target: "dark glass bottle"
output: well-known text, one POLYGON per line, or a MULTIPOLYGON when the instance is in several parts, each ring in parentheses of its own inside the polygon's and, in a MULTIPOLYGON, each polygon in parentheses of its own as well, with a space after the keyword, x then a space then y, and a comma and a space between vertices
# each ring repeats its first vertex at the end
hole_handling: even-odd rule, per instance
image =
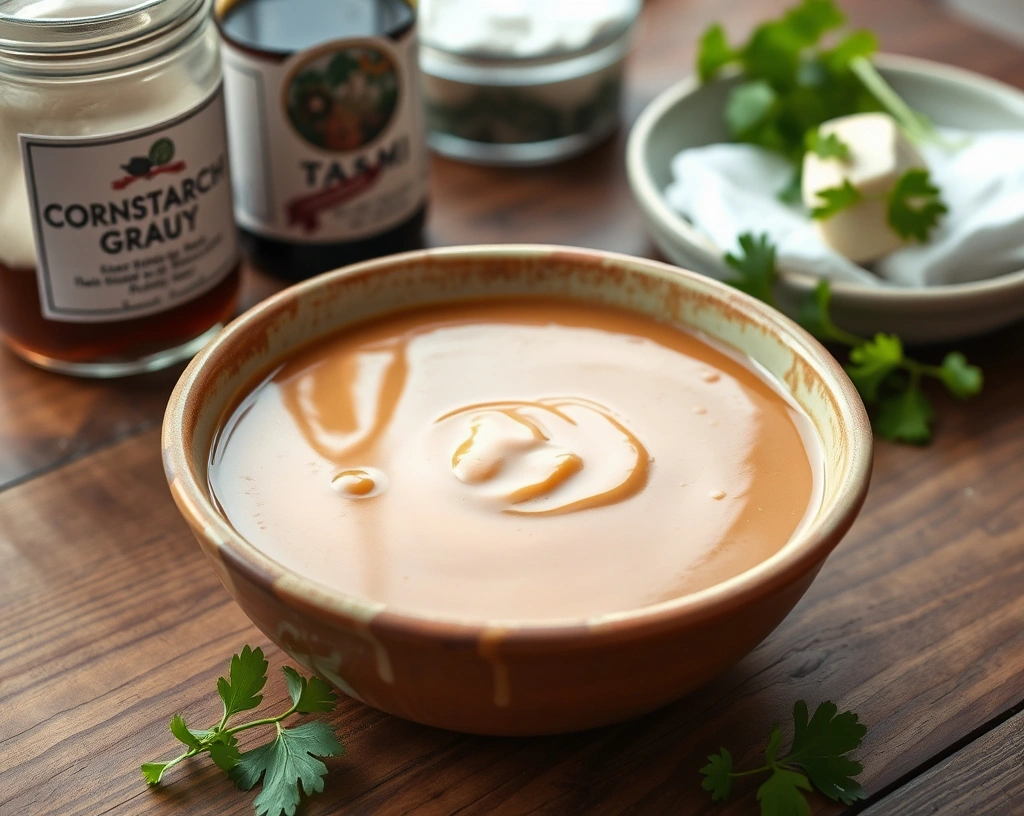
POLYGON ((254 267, 294 281, 356 261, 421 247, 427 200, 427 152, 417 64, 414 9, 404 0, 244 0, 227 6, 220 18, 237 218, 247 256, 254 267))

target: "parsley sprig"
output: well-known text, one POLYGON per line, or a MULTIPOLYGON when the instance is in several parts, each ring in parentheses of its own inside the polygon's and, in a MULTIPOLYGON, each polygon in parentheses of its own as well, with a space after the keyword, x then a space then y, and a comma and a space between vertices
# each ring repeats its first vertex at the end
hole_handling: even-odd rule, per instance
MULTIPOLYGON (((835 326, 830 313, 831 289, 828 281, 822 278, 813 291, 799 304, 798 321, 809 331, 823 341, 849 347, 849 360, 844 367, 871 413, 874 431, 883 438, 914 444, 925 444, 931 440, 934 410, 921 385, 923 378, 939 380, 951 394, 961 399, 973 397, 982 391, 983 377, 981 369, 969 364, 962 352, 947 353, 940 365, 929 365, 906 356, 899 335, 879 333, 869 340, 835 326)), ((773 289, 777 278, 776 249, 767 235, 756 236, 745 232, 739 239, 740 254, 727 253, 724 260, 740 276, 727 283, 777 308, 773 289)))
MULTIPOLYGON (((942 141, 931 122, 906 104, 879 73, 869 58, 878 50, 878 39, 868 30, 841 31, 847 19, 833 0, 803 0, 776 19, 759 24, 745 44, 731 45, 721 24, 715 24, 705 31, 699 43, 697 69, 701 82, 708 82, 730 67, 738 67, 744 80, 731 90, 725 105, 725 121, 735 140, 754 144, 783 155, 794 164, 794 177, 778 196, 789 203, 799 199, 801 164, 805 152, 809 150, 824 158, 848 159, 850 148, 834 136, 819 136, 820 125, 832 119, 859 113, 885 111, 892 116, 909 139, 916 143, 942 141), (824 40, 835 34, 830 46, 824 40)), ((913 171, 903 176, 889 197, 889 223, 902 238, 923 241, 946 210, 929 178, 913 171)), ((859 202, 860 194, 849 183, 819 193, 824 203, 813 211, 816 218, 825 218, 859 202)))
POLYGON ((808 816, 812 812, 804 794, 815 788, 832 800, 848 805, 866 796, 865 791, 854 778, 864 770, 860 763, 850 758, 849 754, 860 746, 867 729, 850 710, 839 713, 835 703, 828 701, 820 703, 809 719, 807 704, 801 700, 795 704, 793 713, 794 731, 792 746, 788 754, 779 757, 783 736, 778 725, 772 728, 765 752, 765 765, 747 771, 734 771, 732 754, 725 748, 708 757, 708 764, 699 770, 703 776, 702 787, 710 793, 713 801, 722 801, 731 794, 734 778, 770 773, 756 792, 762 816, 808 816))
POLYGON ((238 713, 257 708, 262 701, 262 691, 267 681, 268 663, 261 648, 253 649, 247 645, 231 659, 228 678, 219 677, 217 688, 223 707, 222 717, 214 727, 204 730, 192 730, 180 714, 170 720, 170 731, 187 749, 172 760, 142 764, 141 771, 148 785, 158 785, 169 769, 187 759, 206 753, 243 790, 251 790, 262 778, 264 786, 253 802, 257 816, 294 816, 303 791, 307 795, 323 791, 327 766, 317 757, 340 756, 344 749, 329 726, 322 722, 313 721, 287 729, 280 723, 294 714, 307 714, 332 711, 338 699, 330 687, 317 676, 306 678, 290 667, 283 668, 292 705, 283 713, 228 727, 228 721, 238 713), (262 726, 275 728, 271 742, 245 752, 239 751, 237 733, 262 726))

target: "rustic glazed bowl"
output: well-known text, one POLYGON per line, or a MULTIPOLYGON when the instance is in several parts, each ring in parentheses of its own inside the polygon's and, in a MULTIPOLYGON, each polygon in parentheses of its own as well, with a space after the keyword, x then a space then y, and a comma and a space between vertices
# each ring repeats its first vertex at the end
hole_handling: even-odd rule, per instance
POLYGON ((862 402, 841 368, 817 342, 785 317, 749 297, 705 277, 655 262, 590 250, 535 246, 484 246, 414 252, 356 265, 292 286, 239 317, 193 360, 174 389, 163 424, 164 464, 174 499, 223 583, 252 621, 298 662, 325 677, 349 695, 379 709, 423 724, 481 734, 518 735, 564 732, 606 724, 651 711, 712 680, 759 644, 793 608, 859 512, 868 485, 872 441, 862 402), (524 623, 420 616, 338 592, 283 568, 239 536, 219 510, 208 485, 207 465, 217 429, 240 395, 296 349, 347 326, 405 307, 448 301, 524 294, 561 296, 587 302, 618 305, 702 332, 753 358, 787 390, 810 416, 824 452, 824 493, 818 514, 779 553, 752 569, 709 589, 632 611, 591 618, 524 623))
MULTIPOLYGON (((647 222, 649 234, 667 258, 680 265, 723 280, 733 275, 722 259, 726 252, 670 207, 663 194, 671 180, 671 160, 680 150, 730 140, 722 114, 727 95, 738 79, 723 79, 704 85, 691 77, 666 90, 643 111, 632 129, 627 148, 627 171, 631 188, 647 222)), ((832 282, 832 318, 845 329, 870 336, 879 331, 899 333, 905 342, 924 343, 949 341, 997 329, 1024 318, 1024 268, 992 279, 915 289, 832 282)), ((1024 92, 973 72, 930 61, 883 54, 876 59, 880 72, 907 102, 939 125, 970 131, 1024 129, 1024 92)), ((779 270, 783 285, 779 294, 783 307, 795 314, 798 300, 816 287, 816 278, 784 267, 779 270)))

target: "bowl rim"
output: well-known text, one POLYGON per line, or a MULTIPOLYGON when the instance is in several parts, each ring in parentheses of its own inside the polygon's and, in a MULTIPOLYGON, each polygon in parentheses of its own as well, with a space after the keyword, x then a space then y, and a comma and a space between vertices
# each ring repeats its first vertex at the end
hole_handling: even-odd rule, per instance
POLYGON ((242 314, 221 331, 189 364, 174 387, 164 416, 161 440, 165 473, 178 508, 195 532, 217 549, 220 556, 253 583, 288 603, 287 597, 345 624, 364 627, 372 621, 373 630, 404 641, 440 637, 451 643, 477 643, 488 633, 501 632, 502 649, 564 644, 585 634, 589 643, 595 638, 613 641, 675 629, 720 616, 784 589, 820 566, 852 525, 866 497, 871 473, 873 440, 867 413, 857 391, 837 361, 817 340, 786 316, 755 299, 713 279, 657 261, 601 250, 534 244, 464 246, 419 250, 354 264, 287 287, 242 314), (295 302, 342 278, 372 275, 419 260, 446 261, 549 257, 553 255, 591 265, 615 265, 669 282, 677 282, 691 292, 723 302, 740 317, 781 340, 816 372, 826 387, 848 447, 848 470, 840 475, 826 471, 826 477, 845 479, 833 502, 771 557, 734 577, 700 591, 636 609, 585 618, 558 618, 534 620, 487 620, 425 614, 390 607, 331 588, 291 570, 260 551, 236 531, 216 507, 189 454, 194 437, 184 438, 185 415, 198 409, 223 411, 231 396, 212 404, 204 400, 203 386, 215 383, 219 364, 249 332, 264 329, 282 314, 287 315, 295 302))
MULTIPOLYGON (((670 207, 648 171, 646 161, 651 133, 667 113, 697 91, 703 85, 694 73, 659 93, 640 113, 629 134, 626 150, 627 177, 635 199, 644 213, 662 233, 684 240, 689 250, 704 254, 704 262, 720 264, 726 248, 719 247, 670 207)), ((917 304, 990 297, 995 293, 1024 286, 1024 268, 1002 275, 977 281, 922 287, 870 286, 844 281, 829 281, 833 296, 866 304, 917 304)), ((1024 117, 1024 92, 1008 84, 976 72, 936 61, 902 55, 880 54, 874 60, 883 73, 908 75, 929 80, 938 79, 970 86, 981 94, 1012 101, 1021 106, 1024 117)), ((797 289, 813 289, 819 279, 805 273, 780 268, 779 277, 797 289)))

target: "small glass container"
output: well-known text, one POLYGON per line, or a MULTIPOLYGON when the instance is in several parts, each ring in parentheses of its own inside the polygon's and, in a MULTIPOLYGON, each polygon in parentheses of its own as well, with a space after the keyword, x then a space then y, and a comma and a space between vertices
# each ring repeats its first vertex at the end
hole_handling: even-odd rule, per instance
POLYGON ((118 376, 161 368, 193 355, 234 312, 239 280, 239 250, 233 217, 218 39, 207 0, 0 0, 0 277, 0 331, 14 352, 40 367, 83 376, 118 376))
POLYGON ((421 63, 431 148, 446 156, 482 164, 516 166, 548 164, 577 155, 608 137, 619 125, 625 60, 630 48, 632 29, 641 7, 641 0, 589 0, 585 3, 533 2, 522 0, 503 6, 492 0, 421 0, 421 63), (576 21, 563 15, 567 9, 574 14, 608 14, 604 19, 576 21))

